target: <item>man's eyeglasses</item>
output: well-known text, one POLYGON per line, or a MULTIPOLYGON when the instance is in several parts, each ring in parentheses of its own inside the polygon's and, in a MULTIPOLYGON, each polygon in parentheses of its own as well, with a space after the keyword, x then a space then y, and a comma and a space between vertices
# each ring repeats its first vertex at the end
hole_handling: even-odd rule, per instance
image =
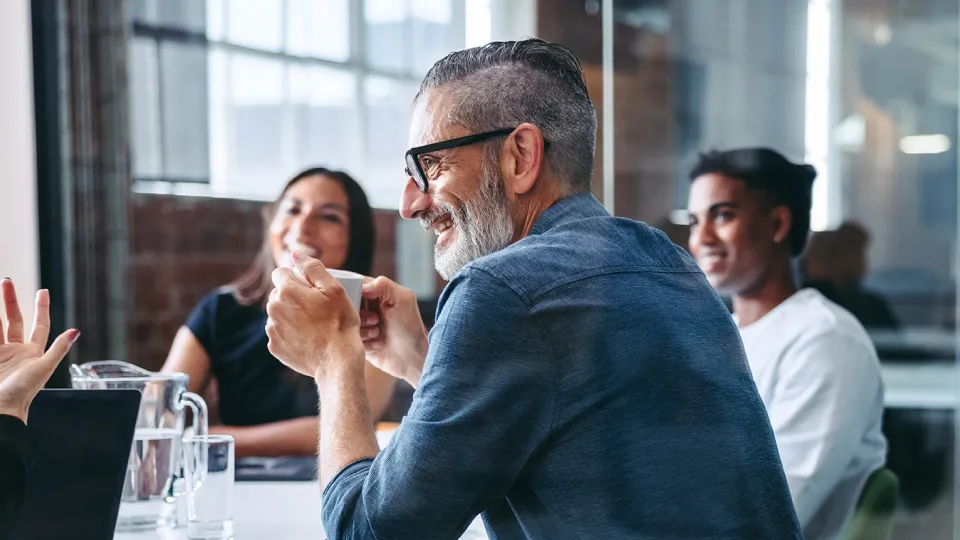
POLYGON ((420 191, 425 193, 428 188, 427 176, 424 171, 421 160, 420 155, 432 152, 470 145, 499 136, 505 136, 513 132, 517 128, 505 128, 496 130, 452 139, 413 148, 407 151, 405 155, 406 171, 407 176, 412 178, 420 191))

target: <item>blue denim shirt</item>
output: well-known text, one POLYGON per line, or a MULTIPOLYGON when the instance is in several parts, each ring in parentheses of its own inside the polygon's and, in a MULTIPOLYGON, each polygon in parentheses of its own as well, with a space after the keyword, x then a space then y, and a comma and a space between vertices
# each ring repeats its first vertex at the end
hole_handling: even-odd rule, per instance
POLYGON ((457 538, 480 512, 491 538, 582 539, 787 539, 801 536, 767 416, 752 379, 734 322, 692 259, 659 232, 632 220, 611 217, 591 195, 582 193, 562 200, 540 215, 529 236, 503 250, 470 263, 455 276, 441 295, 423 374, 411 408, 389 444, 375 459, 350 464, 328 486, 323 497, 323 519, 329 539, 419 540, 457 538))

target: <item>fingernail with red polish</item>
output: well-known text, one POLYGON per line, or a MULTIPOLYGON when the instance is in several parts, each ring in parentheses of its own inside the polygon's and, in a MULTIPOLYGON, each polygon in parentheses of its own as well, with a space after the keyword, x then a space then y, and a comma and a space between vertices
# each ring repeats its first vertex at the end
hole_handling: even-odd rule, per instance
POLYGON ((77 329, 72 329, 71 331, 70 329, 68 336, 71 342, 71 343, 75 343, 81 335, 81 331, 77 329))

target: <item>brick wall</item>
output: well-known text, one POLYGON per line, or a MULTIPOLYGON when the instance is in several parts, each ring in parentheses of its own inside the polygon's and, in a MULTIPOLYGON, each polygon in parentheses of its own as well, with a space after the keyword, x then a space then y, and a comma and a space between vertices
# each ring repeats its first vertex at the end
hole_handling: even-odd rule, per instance
MULTIPOLYGON (((259 202, 225 199, 144 194, 134 194, 131 198, 131 227, 128 271, 129 299, 127 310, 127 341, 128 359, 148 369, 159 369, 165 359, 174 335, 198 300, 207 293, 235 278, 250 264, 262 241, 263 233, 259 202)), ((391 277, 395 276, 395 239, 397 214, 395 210, 377 210, 375 214, 377 238, 373 272, 391 277)))

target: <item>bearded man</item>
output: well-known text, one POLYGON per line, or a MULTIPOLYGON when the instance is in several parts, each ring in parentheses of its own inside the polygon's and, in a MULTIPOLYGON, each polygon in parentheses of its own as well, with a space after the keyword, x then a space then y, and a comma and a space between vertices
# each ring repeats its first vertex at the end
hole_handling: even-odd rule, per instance
POLYGON ((412 292, 383 277, 366 282, 363 293, 368 308, 356 313, 340 284, 317 261, 296 253, 294 270, 277 270, 266 323, 270 350, 280 361, 316 379, 321 405, 319 465, 326 537, 341 539, 456 539, 481 512, 490 538, 591 539, 656 538, 801 538, 768 418, 750 374, 735 324, 693 260, 661 233, 639 222, 611 217, 590 193, 597 123, 579 62, 567 48, 537 40, 491 44, 450 54, 429 71, 415 100, 400 215, 436 232, 435 268, 450 281, 439 299, 435 326, 427 337, 412 292), (363 368, 365 360, 417 387, 411 408, 385 450, 379 451, 364 393, 363 368))

